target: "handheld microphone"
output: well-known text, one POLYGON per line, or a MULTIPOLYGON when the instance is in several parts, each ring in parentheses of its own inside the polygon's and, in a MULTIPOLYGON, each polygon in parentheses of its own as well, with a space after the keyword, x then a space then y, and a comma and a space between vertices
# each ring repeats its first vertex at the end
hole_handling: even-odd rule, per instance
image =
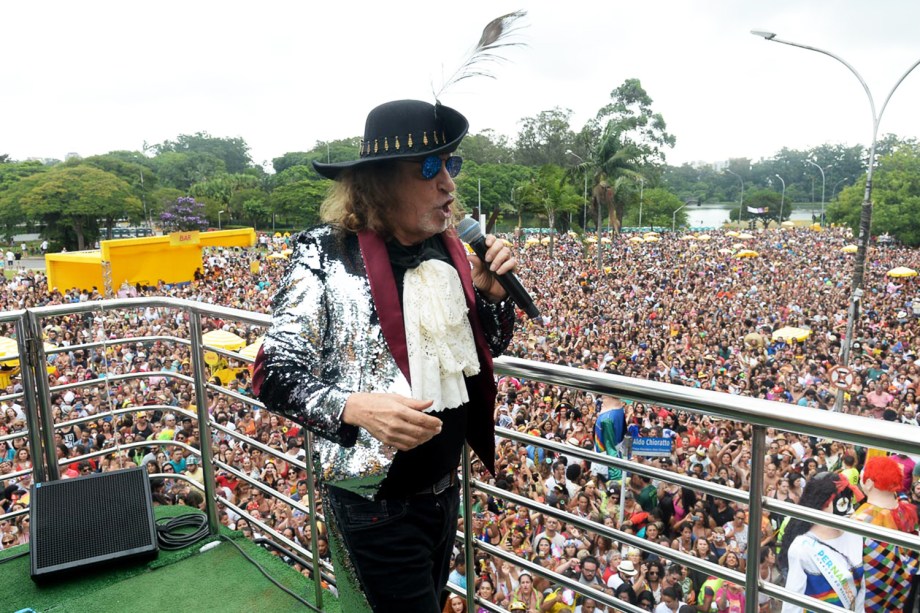
MULTIPOLYGON (((517 306, 521 309, 532 319, 538 318, 540 313, 527 291, 521 284, 512 271, 502 275, 496 275, 497 280, 517 306)), ((471 218, 465 218, 459 223, 457 228, 460 239, 469 245, 482 261, 484 265, 488 265, 485 258, 487 247, 478 222, 471 218)))

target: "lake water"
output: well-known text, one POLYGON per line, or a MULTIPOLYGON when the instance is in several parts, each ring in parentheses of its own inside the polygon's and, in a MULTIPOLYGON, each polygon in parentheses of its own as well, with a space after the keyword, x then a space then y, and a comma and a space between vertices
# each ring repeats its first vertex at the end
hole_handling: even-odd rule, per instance
MULTIPOLYGON (((728 204, 722 203, 703 205, 699 207, 691 205, 686 208, 689 225, 693 227, 721 227, 723 223, 729 220, 729 212, 737 209, 737 204, 728 204)), ((805 204, 803 208, 794 208, 790 217, 790 221, 811 221, 813 212, 817 214, 820 210, 820 205, 813 211, 810 204, 805 204)), ((743 219, 747 218, 746 214, 743 219)))

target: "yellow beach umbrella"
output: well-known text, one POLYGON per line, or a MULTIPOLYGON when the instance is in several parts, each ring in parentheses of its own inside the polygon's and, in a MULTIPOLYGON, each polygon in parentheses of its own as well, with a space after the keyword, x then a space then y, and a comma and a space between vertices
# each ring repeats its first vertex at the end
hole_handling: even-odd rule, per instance
POLYGON ((841 251, 845 253, 852 254, 856 253, 858 249, 859 248, 855 245, 850 244, 841 248, 841 251))
POLYGON ((740 233, 737 238, 745 240, 754 238, 754 236, 748 233, 740 233))
POLYGON ((726 248, 722 248, 718 250, 718 253, 723 254, 730 254, 732 253, 732 249, 726 248))
POLYGON ((711 236, 707 234, 702 234, 698 236, 697 235, 697 240, 703 241, 707 241, 711 240, 711 236))
POLYGON ((606 237, 602 237, 601 240, 602 243, 607 244, 611 243, 612 242, 610 238, 606 237))
POLYGON ((11 338, 4 337, 0 337, 0 358, 2 358, 15 355, 15 357, 6 361, 0 362, 0 365, 4 366, 13 367, 18 366, 19 362, 18 356, 19 352, 17 341, 11 338))
POLYGON ((888 276, 897 278, 912 277, 919 275, 916 270, 906 267, 897 267, 893 269, 888 271, 887 274, 888 276))
POLYGON ((730 246, 734 249, 742 249, 744 248, 744 244, 742 243, 734 243, 730 246))
POLYGON ((202 335, 202 341, 206 344, 221 349, 232 351, 237 351, 246 345, 246 341, 237 335, 227 331, 221 330, 214 330, 202 335))
MULTIPOLYGON (((17 341, 14 339, 6 337, 0 337, 0 365, 10 367, 15 367, 19 365, 19 360, 18 356, 19 352, 17 341), (17 356, 7 360, 2 360, 5 356, 17 356)), ((45 341, 43 345, 45 352, 57 348, 45 341)))
POLYGON ((650 236, 658 236, 659 234, 658 232, 654 231, 648 231, 644 233, 644 235, 645 237, 650 236))
POLYGON ((282 253, 278 252, 274 252, 265 257, 267 258, 265 259, 287 259, 287 256, 282 253))
POLYGON ((794 327, 784 327, 772 332, 772 339, 781 339, 803 341, 812 334, 812 331, 807 329, 794 327))
POLYGON ((592 243, 592 244, 597 242, 597 238, 593 236, 592 236, 586 239, 587 244, 588 243, 592 243))
POLYGON ((255 360, 259 350, 261 348, 264 338, 262 337, 257 340, 253 343, 244 347, 244 348, 239 351, 240 355, 255 360))
POLYGON ((738 237, 739 235, 740 234, 736 231, 729 231, 725 233, 726 236, 733 237, 738 237))
POLYGON ((759 253, 757 251, 749 250, 742 250, 735 254, 735 257, 742 258, 748 258, 759 257, 759 253))
POLYGON ((684 235, 680 237, 680 241, 681 240, 693 241, 696 240, 696 237, 688 234, 689 235, 684 235))
POLYGON ((551 242, 551 238, 547 236, 548 237, 544 237, 540 240, 541 244, 547 245, 551 242))
POLYGON ((646 241, 644 242, 657 242, 661 240, 658 236, 646 236, 644 240, 646 241))
POLYGON ((641 237, 637 236, 634 236, 630 238, 629 237, 628 242, 635 243, 644 243, 645 241, 646 240, 641 237))
POLYGON ((788 221, 783 221, 781 224, 782 227, 794 227, 794 222, 787 220, 788 221))

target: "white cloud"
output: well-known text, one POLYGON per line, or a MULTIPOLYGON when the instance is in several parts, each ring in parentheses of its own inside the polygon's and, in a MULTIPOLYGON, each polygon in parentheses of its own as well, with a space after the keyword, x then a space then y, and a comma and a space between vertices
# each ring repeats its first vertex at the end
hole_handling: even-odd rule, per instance
MULTIPOLYGON (((4 4, 0 10, 0 34, 6 59, 0 71, 0 154, 62 158, 70 150, 88 156, 116 149, 131 149, 200 130, 247 139, 256 162, 310 147, 317 141, 360 134, 367 111, 379 102, 404 97, 431 99, 431 83, 454 66, 490 18, 526 5, 529 12, 523 36, 529 46, 508 51, 510 62, 495 67, 497 80, 468 80, 444 94, 442 100, 468 114, 474 132, 488 127, 514 137, 519 119, 555 106, 571 108, 576 129, 605 103, 610 91, 628 78, 638 77, 678 140, 669 162, 770 156, 782 147, 805 148, 829 142, 867 145, 871 136, 870 108, 861 86, 845 67, 826 56, 765 41, 748 34, 751 29, 774 30, 784 38, 834 51, 863 73, 880 107, 891 86, 920 54, 915 25, 920 22, 920 3, 904 0, 867 3, 857 0, 753 3, 728 0, 562 3, 555 1, 450 4, 415 1, 314 3, 300 2, 164 2, 149 4, 89 1, 4 4)), ((920 68, 903 82, 887 110, 879 132, 917 138, 920 130, 915 110, 920 100, 920 68)))

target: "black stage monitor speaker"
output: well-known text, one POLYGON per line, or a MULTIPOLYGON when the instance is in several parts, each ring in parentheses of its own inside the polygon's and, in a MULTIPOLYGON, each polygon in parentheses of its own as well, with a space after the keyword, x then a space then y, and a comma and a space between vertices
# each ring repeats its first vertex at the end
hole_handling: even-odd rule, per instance
POLYGON ((64 576, 72 577, 81 569, 131 560, 156 558, 158 552, 155 522, 147 470, 143 466, 132 469, 88 475, 84 477, 34 484, 31 495, 31 578, 36 582, 64 576))

